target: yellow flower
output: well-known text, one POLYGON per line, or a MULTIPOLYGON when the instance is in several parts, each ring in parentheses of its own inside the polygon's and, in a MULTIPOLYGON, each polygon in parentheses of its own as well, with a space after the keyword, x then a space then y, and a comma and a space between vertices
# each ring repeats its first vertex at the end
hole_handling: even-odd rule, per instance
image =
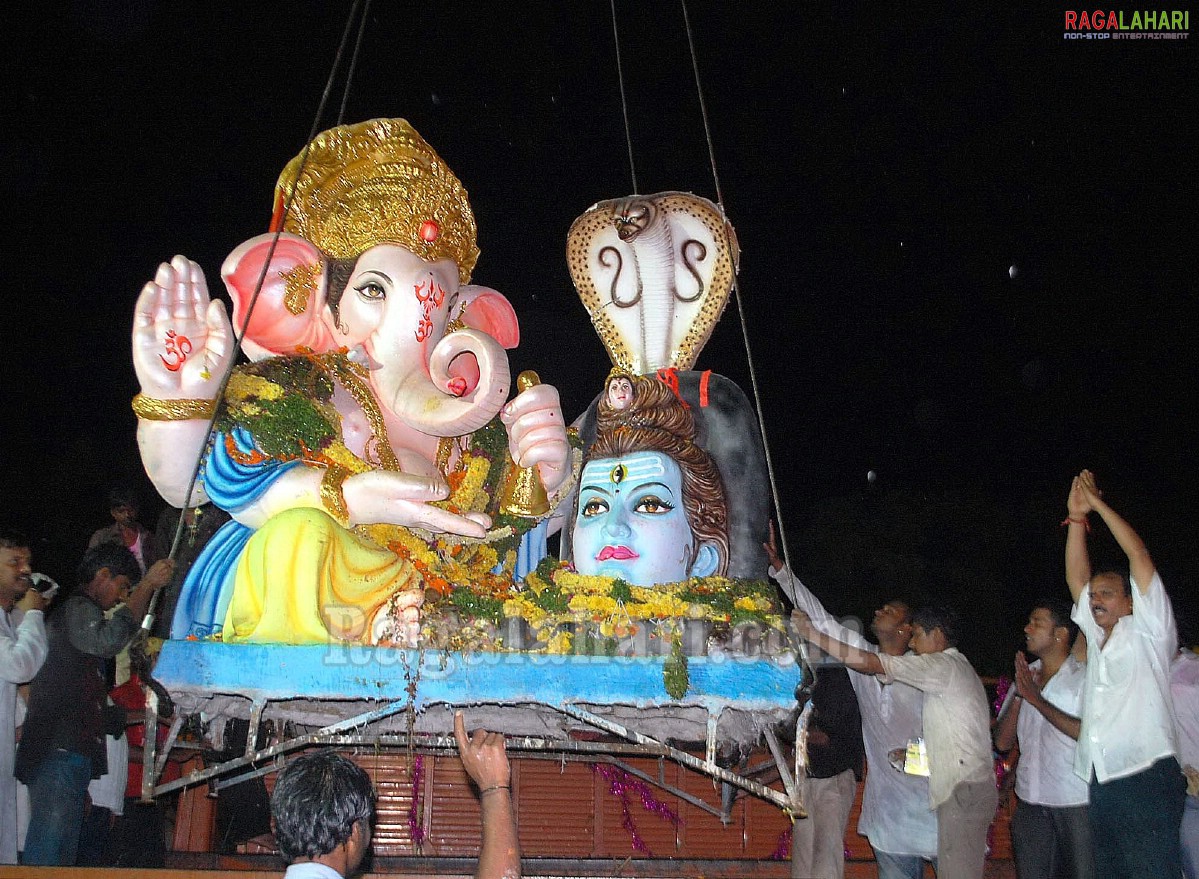
POLYGON ((226 399, 232 404, 239 403, 251 397, 267 400, 278 400, 284 395, 282 386, 259 376, 250 375, 240 372, 233 372, 226 390, 226 399))
POLYGON ((571 652, 572 640, 570 633, 563 631, 559 631, 548 640, 546 647, 547 653, 554 654, 568 654, 571 652))

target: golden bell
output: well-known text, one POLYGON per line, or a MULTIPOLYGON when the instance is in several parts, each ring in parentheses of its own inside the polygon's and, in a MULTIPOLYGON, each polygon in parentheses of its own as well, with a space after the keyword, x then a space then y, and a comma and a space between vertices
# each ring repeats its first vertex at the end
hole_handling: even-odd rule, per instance
MULTIPOLYGON (((502 514, 531 518, 539 518, 550 512, 550 505, 546 491, 536 467, 521 468, 510 462, 501 492, 500 509, 502 514)), ((538 375, 530 370, 525 370, 517 377, 516 386, 518 393, 523 391, 540 383, 538 375)))

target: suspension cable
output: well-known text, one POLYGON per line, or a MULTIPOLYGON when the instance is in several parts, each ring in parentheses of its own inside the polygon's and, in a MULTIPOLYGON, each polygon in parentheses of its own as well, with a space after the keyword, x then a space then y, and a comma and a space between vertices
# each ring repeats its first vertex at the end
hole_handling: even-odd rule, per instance
POLYGON ((632 194, 638 194, 638 185, 634 159, 628 108, 625 87, 615 4, 615 0, 610 0, 610 3, 617 70, 627 147, 632 186, 632 194))
MULTIPOLYGON (((351 29, 362 0, 355 0, 346 22, 334 61, 322 93, 300 160, 298 169, 284 200, 278 228, 275 232, 240 327, 236 332, 233 341, 233 352, 229 358, 215 398, 218 402, 223 398, 236 363, 236 354, 248 330, 250 320, 264 283, 287 217, 295 198, 296 188, 305 168, 313 142, 319 130, 338 70, 341 66, 351 29)), ((184 498, 184 505, 178 520, 168 558, 175 559, 181 540, 187 511, 191 508, 193 497, 209 444, 212 438, 219 410, 218 405, 209 419, 206 434, 208 438, 199 453, 184 498)), ((154 615, 161 590, 154 593, 142 623, 142 631, 148 633, 154 623, 154 615)), ((349 93, 353 72, 352 66, 346 80, 342 111, 349 93)), ((355 51, 356 58, 366 20, 363 14, 355 51)))
MULTIPOLYGON (((363 11, 359 24, 358 32, 353 52, 347 74, 336 124, 340 126, 344 124, 345 113, 352 84, 357 65, 371 6, 371 0, 365 0, 363 11)), ((334 71, 337 67, 340 59, 340 52, 336 62, 335 60, 334 71)), ((353 14, 352 10, 350 19, 352 22, 353 14)), ((344 47, 344 35, 342 44, 344 47)))
MULTIPOLYGON (((766 430, 759 383, 753 357, 745 311, 739 285, 734 271, 731 288, 736 303, 751 384, 751 388, 765 457, 772 498, 776 513, 778 541, 781 545, 783 557, 788 569, 792 571, 783 522, 782 511, 775 472, 766 430)), ((722 213, 727 217, 717 169, 712 135, 700 75, 696 49, 686 1, 680 0, 681 4, 699 104, 718 204, 722 213)), ((804 644, 797 644, 802 664, 811 669, 804 644)), ((731 255, 733 251, 733 243, 726 230, 727 245, 731 255)))

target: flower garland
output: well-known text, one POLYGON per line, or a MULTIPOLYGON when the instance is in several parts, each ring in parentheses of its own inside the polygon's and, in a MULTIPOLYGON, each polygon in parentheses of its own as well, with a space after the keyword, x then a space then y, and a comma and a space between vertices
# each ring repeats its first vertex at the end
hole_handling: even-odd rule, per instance
POLYGON ((682 823, 680 816, 665 802, 657 799, 648 785, 624 771, 606 764, 597 763, 591 764, 593 772, 598 773, 608 786, 609 793, 618 798, 622 813, 622 827, 629 833, 632 849, 651 857, 655 856, 639 833, 631 812, 629 794, 633 792, 639 795, 643 809, 671 823, 677 831, 682 823))
POLYGON ((421 822, 419 805, 424 773, 423 758, 421 754, 416 754, 413 759, 412 799, 407 818, 411 838, 415 849, 418 853, 425 839, 425 832, 421 822))
POLYGON ((568 651, 573 647, 569 638, 562 638, 561 626, 583 623, 595 623, 602 638, 626 637, 636 633, 640 623, 686 619, 703 620, 722 625, 736 625, 743 622, 753 622, 783 631, 783 621, 774 588, 763 581, 737 580, 718 577, 698 578, 650 587, 633 586, 617 578, 581 575, 569 564, 546 558, 525 580, 525 589, 510 596, 503 604, 504 617, 524 619, 536 633, 538 641, 546 641, 545 653, 568 651))

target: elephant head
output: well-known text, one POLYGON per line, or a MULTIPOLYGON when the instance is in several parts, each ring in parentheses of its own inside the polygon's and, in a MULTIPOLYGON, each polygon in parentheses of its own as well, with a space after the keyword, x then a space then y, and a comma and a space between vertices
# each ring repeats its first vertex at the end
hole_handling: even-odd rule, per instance
POLYGON ((433 436, 457 436, 477 430, 497 415, 509 396, 510 372, 505 348, 515 347, 519 340, 517 320, 509 302, 494 289, 460 284, 459 267, 448 257, 429 261, 398 244, 377 243, 352 260, 332 259, 301 237, 285 233, 260 235, 236 248, 226 260, 221 272, 233 301, 234 326, 247 325, 241 348, 252 360, 306 349, 318 353, 344 348, 369 370, 370 383, 380 405, 414 429, 433 436), (248 306, 261 277, 263 281, 252 311, 248 306))
POLYGON ((737 266, 738 252, 734 231, 719 207, 707 200, 681 191, 600 201, 573 223, 568 236, 568 261, 572 279, 614 364, 636 375, 668 367, 690 370, 726 305, 737 266))
POLYGON ((478 254, 475 223, 465 189, 438 155, 404 119, 376 119, 324 131, 283 169, 277 185, 272 234, 249 240, 230 255, 221 271, 234 302, 235 324, 240 328, 256 288, 260 287, 241 346, 254 359, 306 348, 318 352, 347 348, 351 357, 368 366, 372 387, 381 406, 416 431, 437 437, 472 433, 492 419, 506 402, 510 376, 505 347, 515 347, 519 338, 515 315, 508 301, 492 289, 466 286, 478 254))

